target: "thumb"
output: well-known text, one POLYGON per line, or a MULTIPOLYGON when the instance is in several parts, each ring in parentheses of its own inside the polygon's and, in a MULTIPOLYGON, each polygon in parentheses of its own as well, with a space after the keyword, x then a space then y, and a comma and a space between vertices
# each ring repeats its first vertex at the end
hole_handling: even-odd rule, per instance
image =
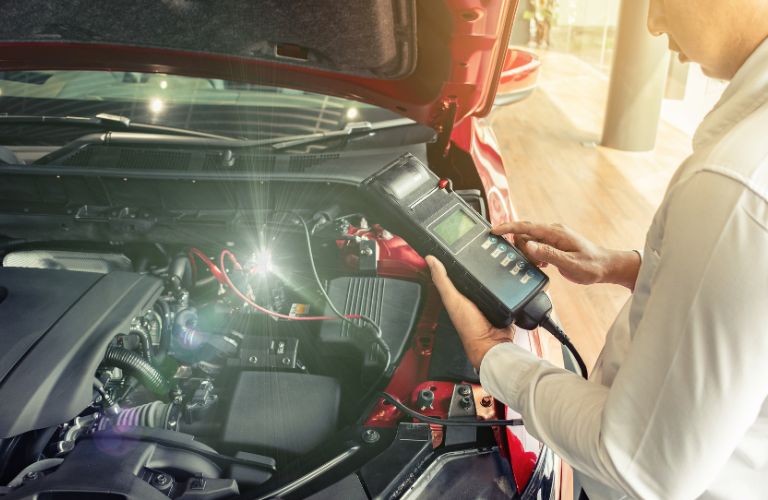
POLYGON ((562 267, 567 267, 573 263, 568 253, 560 250, 548 245, 532 241, 528 241, 525 246, 526 252, 532 259, 551 264, 559 268, 562 267))
POLYGON ((463 298, 450 279, 442 262, 433 256, 429 255, 425 259, 430 269, 432 279, 446 307, 456 306, 463 298))
POLYGON ((441 261, 431 255, 427 255, 425 260, 429 268, 432 279, 434 283, 440 292, 447 287, 453 285, 447 275, 447 271, 441 261))
POLYGON ((444 265, 436 258, 432 256, 427 256, 425 260, 429 266, 433 281, 436 287, 444 305, 455 327, 460 331, 471 331, 477 328, 490 328, 490 324, 477 307, 456 288, 448 276, 444 265))

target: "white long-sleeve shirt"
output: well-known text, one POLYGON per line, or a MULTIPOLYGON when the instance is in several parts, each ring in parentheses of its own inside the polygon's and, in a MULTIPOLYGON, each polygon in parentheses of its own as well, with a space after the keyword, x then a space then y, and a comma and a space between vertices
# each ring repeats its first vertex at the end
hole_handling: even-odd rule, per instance
POLYGON ((509 343, 496 346, 482 359, 480 378, 487 391, 523 415, 527 429, 573 466, 590 500, 629 498, 654 499, 767 499, 768 490, 768 42, 764 42, 737 73, 717 106, 707 117, 694 137, 694 153, 677 171, 648 232, 643 259, 635 290, 611 327, 590 381, 554 366, 509 343))

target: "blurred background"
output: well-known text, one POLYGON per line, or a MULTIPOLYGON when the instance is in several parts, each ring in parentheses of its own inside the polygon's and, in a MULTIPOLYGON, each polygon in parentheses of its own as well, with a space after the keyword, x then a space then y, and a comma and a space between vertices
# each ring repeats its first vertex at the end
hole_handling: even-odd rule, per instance
MULTIPOLYGON (((667 39, 652 39, 645 28, 648 0, 615 0, 521 0, 509 46, 534 53, 541 63, 535 90, 526 97, 512 105, 496 107, 490 118, 502 150, 512 190, 512 200, 522 220, 564 223, 604 246, 623 249, 642 249, 646 232, 672 173, 691 152, 691 139, 699 123, 718 100, 727 84, 705 76, 696 64, 683 64, 667 48, 667 39), (616 140, 610 136, 616 127, 611 112, 625 123, 648 122, 632 134, 650 134, 650 141, 637 145, 632 138, 616 140), (658 86, 657 96, 649 95, 647 87, 658 86), (652 109, 658 104, 658 113, 644 112, 642 108, 652 109), (617 51, 619 42, 631 50, 617 51)), ((630 292, 614 285, 577 286, 563 280, 556 270, 547 270, 552 278, 552 292, 564 325, 589 364, 594 362, 603 344, 605 333, 630 292)))
MULTIPOLYGON (((620 249, 642 249, 646 233, 668 183, 680 163, 691 153, 691 141, 697 126, 718 100, 728 84, 706 77, 697 64, 683 64, 669 51, 666 38, 652 39, 646 29, 648 0, 598 0, 521 0, 510 42, 512 49, 531 52, 540 62, 535 89, 513 105, 497 106, 489 118, 499 141, 511 186, 512 201, 521 219, 548 223, 557 222, 570 226, 602 246, 620 249)), ((616 285, 577 286, 563 279, 556 270, 548 268, 554 302, 562 323, 589 366, 593 365, 602 347, 608 329, 631 292, 616 285)), ((555 340, 549 339, 552 353, 558 350, 555 340)), ((563 481, 572 481, 566 471, 563 481)))

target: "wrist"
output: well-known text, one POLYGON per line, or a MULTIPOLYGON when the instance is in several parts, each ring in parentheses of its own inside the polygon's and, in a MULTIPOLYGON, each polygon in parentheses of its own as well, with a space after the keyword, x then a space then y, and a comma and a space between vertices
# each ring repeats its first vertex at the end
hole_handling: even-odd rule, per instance
POLYGON ((604 274, 600 282, 620 285, 632 290, 634 289, 638 274, 641 262, 641 257, 639 252, 632 250, 628 251, 606 250, 607 256, 604 274))
POLYGON ((479 371, 482 362, 488 352, 498 345, 513 341, 508 338, 503 339, 489 339, 476 342, 471 346, 465 346, 465 350, 467 353, 470 363, 475 369, 479 371))

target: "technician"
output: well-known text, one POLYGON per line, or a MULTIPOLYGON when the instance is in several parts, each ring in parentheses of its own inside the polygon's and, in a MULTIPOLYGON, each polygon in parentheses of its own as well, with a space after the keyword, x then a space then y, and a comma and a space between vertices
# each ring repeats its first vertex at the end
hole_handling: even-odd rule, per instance
POLYGON ((531 260, 555 265, 565 277, 579 284, 618 283, 634 291, 613 324, 589 381, 539 359, 511 343, 513 330, 492 328, 475 306, 454 288, 439 260, 428 258, 433 277, 473 365, 478 368, 482 385, 494 396, 522 414, 528 430, 574 467, 590 500, 629 498, 654 499, 724 498, 743 499, 768 498, 768 174, 768 18, 768 0, 651 0, 648 26, 653 35, 668 34, 671 49, 680 53, 680 59, 698 62, 709 76, 732 81, 719 103, 700 126, 694 138, 694 152, 676 172, 648 232, 641 265, 639 254, 602 249, 563 226, 515 222, 496 227, 495 234, 511 234, 531 260))

